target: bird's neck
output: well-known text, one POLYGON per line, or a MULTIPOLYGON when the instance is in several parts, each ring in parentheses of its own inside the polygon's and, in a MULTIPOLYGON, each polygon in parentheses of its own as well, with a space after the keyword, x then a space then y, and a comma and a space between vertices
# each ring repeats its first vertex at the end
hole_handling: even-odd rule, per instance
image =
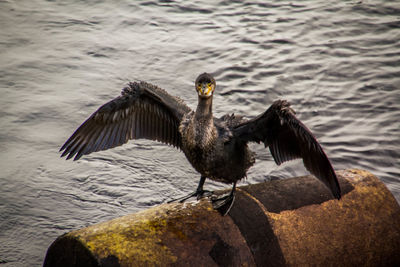
POLYGON ((213 120, 212 107, 212 97, 208 98, 203 98, 199 97, 198 105, 192 122, 193 136, 195 146, 205 149, 210 146, 214 143, 217 137, 217 131, 214 124, 213 120))
POLYGON ((196 116, 198 119, 203 118, 210 118, 212 121, 212 97, 207 98, 203 98, 199 96, 198 99, 198 105, 196 111, 196 116))

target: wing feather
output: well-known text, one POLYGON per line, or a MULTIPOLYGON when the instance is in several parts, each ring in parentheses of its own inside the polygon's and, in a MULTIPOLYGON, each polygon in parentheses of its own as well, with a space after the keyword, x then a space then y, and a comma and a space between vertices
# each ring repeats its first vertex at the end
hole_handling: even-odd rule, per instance
POLYGON ((233 128, 233 132, 234 136, 248 142, 263 142, 266 147, 268 146, 276 164, 280 165, 284 162, 298 158, 302 158, 306 169, 316 176, 319 179, 329 188, 334 196, 339 199, 341 196, 341 190, 334 170, 328 158, 320 145, 309 129, 299 120, 296 117, 294 111, 290 108, 290 104, 287 101, 277 100, 273 104, 267 111, 253 119, 242 123, 233 128))
POLYGON ((75 156, 74 161, 80 158, 84 155, 122 145, 131 139, 145 138, 158 141, 181 148, 181 139, 178 129, 180 122, 185 114, 191 111, 180 99, 170 95, 162 89, 148 83, 142 82, 137 83, 135 82, 128 85, 122 92, 120 96, 103 105, 88 118, 71 136, 61 148, 62 154, 61 156, 65 156, 69 159, 75 156))

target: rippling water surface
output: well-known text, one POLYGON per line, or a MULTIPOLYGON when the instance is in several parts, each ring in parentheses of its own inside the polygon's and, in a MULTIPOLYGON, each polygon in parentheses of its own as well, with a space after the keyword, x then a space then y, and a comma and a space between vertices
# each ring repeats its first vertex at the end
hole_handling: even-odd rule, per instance
MULTIPOLYGON (((380 178, 399 200, 400 195, 400 5, 398 1, 295 1, 203 1, 4 1, 0 2, 0 152, 0 259, 4 266, 32 266, 41 264, 47 248, 56 237, 68 231, 144 209, 189 192, 197 186, 199 176, 190 166, 183 154, 172 148, 145 140, 133 141, 122 147, 88 156, 77 162, 60 160, 58 149, 76 128, 100 105, 117 96, 128 81, 147 80, 184 99, 193 108, 197 101, 193 84, 197 75, 205 71, 213 73, 218 81, 213 110, 217 116, 230 112, 254 116, 262 112, 276 99, 288 99, 303 122, 311 128, 325 149, 336 169, 359 168, 369 170, 380 178)), ((243 184, 307 174, 300 160, 277 167, 270 154, 261 146, 253 145, 258 154, 257 161, 243 184)), ((227 186, 207 181, 206 187, 213 189, 227 186)))

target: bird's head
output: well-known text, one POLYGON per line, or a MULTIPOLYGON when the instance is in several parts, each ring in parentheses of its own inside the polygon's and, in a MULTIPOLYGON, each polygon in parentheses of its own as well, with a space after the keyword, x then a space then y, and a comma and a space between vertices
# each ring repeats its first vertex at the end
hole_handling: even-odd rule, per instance
POLYGON ((203 73, 198 76, 195 82, 195 86, 196 90, 197 91, 199 96, 203 98, 208 98, 212 96, 215 89, 216 85, 215 79, 209 74, 207 73, 203 73))

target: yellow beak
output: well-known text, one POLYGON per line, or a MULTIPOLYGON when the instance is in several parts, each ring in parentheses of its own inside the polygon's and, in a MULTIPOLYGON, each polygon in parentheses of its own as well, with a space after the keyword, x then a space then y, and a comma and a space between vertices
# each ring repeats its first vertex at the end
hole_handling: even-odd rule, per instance
POLYGON ((198 94, 201 96, 210 96, 212 94, 212 90, 211 86, 209 86, 206 84, 202 84, 202 85, 198 91, 198 94))

